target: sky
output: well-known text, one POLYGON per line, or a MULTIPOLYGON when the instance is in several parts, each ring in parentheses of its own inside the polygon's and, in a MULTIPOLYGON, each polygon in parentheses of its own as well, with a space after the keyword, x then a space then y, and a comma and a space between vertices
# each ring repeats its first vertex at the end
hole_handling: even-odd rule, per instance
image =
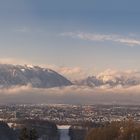
MULTIPOLYGON (((139 64, 140 56, 139 54, 140 50, 140 31, 139 27, 140 23, 140 7, 139 9, 140 1, 138 0, 0 0, 0 63, 25 64, 30 64, 43 66, 51 68, 55 70, 69 79, 72 80, 78 79, 90 75, 102 75, 106 78, 111 78, 109 74, 113 72, 112 78, 116 77, 116 74, 122 77, 124 73, 127 73, 127 77, 129 77, 129 73, 132 73, 132 78, 137 78, 135 75, 140 72, 140 62, 139 64)), ((34 89, 29 86, 18 87, 13 87, 10 89, 0 89, 0 102, 31 102, 68 103, 117 103, 132 103, 136 104, 139 103, 140 95, 140 85, 132 86, 126 88, 118 86, 114 88, 101 87, 97 88, 83 87, 76 86, 50 89, 34 89)))
POLYGON ((139 64, 140 56, 139 54, 140 50, 140 31, 139 27, 140 23, 140 7, 139 9, 140 1, 138 0, 58 0, 0 0, 0 62, 24 64, 28 63, 36 65, 41 65, 52 66, 52 68, 61 68, 64 73, 73 71, 80 72, 77 70, 85 71, 89 74, 103 71, 107 69, 128 70, 140 69, 140 62, 139 64))

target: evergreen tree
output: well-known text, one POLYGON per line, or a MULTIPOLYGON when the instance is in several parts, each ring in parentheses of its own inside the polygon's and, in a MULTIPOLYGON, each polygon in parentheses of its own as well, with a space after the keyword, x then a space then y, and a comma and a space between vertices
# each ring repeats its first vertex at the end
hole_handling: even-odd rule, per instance
POLYGON ((20 133, 19 140, 29 140, 29 133, 27 129, 28 128, 23 128, 20 133))
POLYGON ((30 140, 37 140, 38 139, 38 135, 36 130, 35 129, 31 129, 33 130, 30 130, 30 140))

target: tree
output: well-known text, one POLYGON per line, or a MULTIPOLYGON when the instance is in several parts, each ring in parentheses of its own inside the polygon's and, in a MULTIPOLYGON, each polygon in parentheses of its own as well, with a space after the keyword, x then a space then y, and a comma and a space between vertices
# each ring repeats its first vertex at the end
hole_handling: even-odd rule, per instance
POLYGON ((34 129, 28 130, 27 128, 23 128, 20 133, 19 140, 37 140, 39 138, 36 130, 34 129))
POLYGON ((20 133, 19 140, 29 140, 29 133, 27 129, 28 128, 23 128, 20 133))
POLYGON ((112 122, 112 123, 108 125, 103 127, 97 128, 92 129, 87 136, 86 140, 140 140, 140 125, 135 123, 132 121, 124 121, 122 122, 112 122))
POLYGON ((35 129, 31 129, 33 130, 30 130, 30 140, 37 140, 38 139, 38 135, 36 130, 35 129))

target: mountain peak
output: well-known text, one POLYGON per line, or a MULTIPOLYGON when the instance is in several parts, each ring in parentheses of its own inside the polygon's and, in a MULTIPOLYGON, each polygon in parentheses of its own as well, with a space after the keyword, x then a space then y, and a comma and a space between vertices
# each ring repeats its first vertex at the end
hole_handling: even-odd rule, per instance
POLYGON ((50 69, 44 68, 38 66, 28 65, 23 65, 25 66, 20 65, 2 64, 0 64, 0 87, 4 87, 19 86, 27 85, 29 84, 36 88, 44 88, 59 87, 72 85, 72 83, 64 77, 58 73, 50 69))

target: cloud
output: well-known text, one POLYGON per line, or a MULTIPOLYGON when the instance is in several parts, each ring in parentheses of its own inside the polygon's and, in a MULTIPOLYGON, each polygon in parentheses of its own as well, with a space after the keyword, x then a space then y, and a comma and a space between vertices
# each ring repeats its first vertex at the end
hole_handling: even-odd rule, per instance
POLYGON ((92 76, 90 76, 81 80, 76 81, 74 82, 78 85, 83 85, 91 87, 109 88, 115 88, 113 87, 118 88, 123 87, 127 88, 125 87, 130 87, 138 85, 140 85, 140 71, 136 70, 117 71, 117 70, 108 69, 96 75, 92 76))
POLYGON ((132 78, 136 78, 140 79, 140 71, 138 70, 128 70, 122 71, 110 69, 108 69, 104 71, 98 74, 97 73, 97 78, 109 77, 111 77, 107 79, 110 80, 111 80, 116 77, 121 78, 121 77, 132 78))
POLYGON ((72 80, 80 79, 81 78, 85 78, 87 76, 85 71, 80 67, 59 67, 57 70, 59 73, 63 75, 72 80))
POLYGON ((84 40, 95 41, 101 42, 105 41, 109 41, 118 43, 126 45, 133 47, 134 46, 140 46, 140 39, 136 39, 131 37, 124 36, 116 34, 102 34, 92 33, 76 32, 67 32, 60 34, 63 36, 69 36, 73 38, 76 38, 84 40))
POLYGON ((23 60, 18 58, 14 58, 4 57, 6 58, 2 57, 4 58, 0 58, 0 64, 11 64, 15 65, 20 64, 21 65, 30 64, 32 63, 26 60, 23 60))
POLYGON ((140 96, 140 85, 135 86, 126 88, 121 88, 123 87, 117 88, 105 88, 107 87, 102 88, 100 87, 96 88, 92 88, 85 86, 72 86, 60 88, 56 88, 44 89, 32 88, 29 84, 28 86, 24 86, 18 87, 20 86, 10 88, 8 89, 0 89, 0 97, 1 95, 0 102, 3 103, 51 103, 77 104, 95 104, 99 103, 106 104, 114 104, 112 103, 121 104, 139 104, 140 96))
POLYGON ((106 70, 105 71, 98 74, 97 77, 98 78, 105 79, 102 81, 107 81, 112 80, 113 82, 113 79, 124 80, 129 80, 127 79, 132 80, 138 81, 136 80, 140 81, 140 71, 136 70, 132 70, 120 71, 109 69, 108 69, 106 70))
POLYGON ((86 70, 78 66, 71 67, 63 66, 49 65, 43 65, 43 64, 40 66, 44 67, 49 68, 56 71, 57 72, 71 80, 81 79, 84 78, 88 76, 86 70))
POLYGON ((69 68, 67 67, 64 67, 60 68, 60 71, 65 74, 66 73, 67 74, 71 74, 78 73, 82 71, 80 67, 69 68))
POLYGON ((15 62, 15 60, 11 58, 0 58, 0 64, 11 64, 15 62))

